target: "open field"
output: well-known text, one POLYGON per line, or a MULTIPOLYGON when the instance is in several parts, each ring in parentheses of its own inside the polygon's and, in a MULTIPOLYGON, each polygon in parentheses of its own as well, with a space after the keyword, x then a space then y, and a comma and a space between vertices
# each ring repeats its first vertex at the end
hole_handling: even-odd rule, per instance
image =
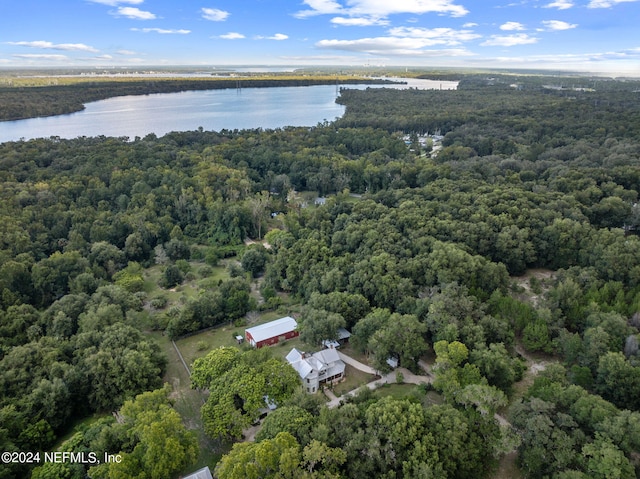
POLYGON ((226 451, 230 450, 230 445, 222 444, 207 437, 202 428, 202 423, 200 417, 200 409, 206 399, 206 395, 202 392, 191 389, 189 375, 182 364, 169 338, 161 333, 150 333, 162 348, 168 359, 167 369, 163 379, 173 387, 170 397, 177 412, 181 415, 183 422, 188 429, 196 432, 200 448, 200 453, 195 465, 189 467, 189 471, 182 471, 186 473, 207 466, 212 467, 226 451))

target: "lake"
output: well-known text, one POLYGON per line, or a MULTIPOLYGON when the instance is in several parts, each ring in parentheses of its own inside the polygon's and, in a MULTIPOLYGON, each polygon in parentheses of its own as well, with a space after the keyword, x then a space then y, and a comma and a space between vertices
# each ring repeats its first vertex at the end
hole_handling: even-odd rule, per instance
MULTIPOLYGON (((311 126, 340 117, 344 112, 344 106, 334 103, 338 94, 335 84, 322 86, 254 88, 194 91, 175 93, 117 97, 85 104, 85 110, 71 114, 4 122, 0 122, 0 142, 14 141, 46 137, 75 138, 81 136, 143 137, 150 133, 161 136, 169 132, 195 130, 201 127, 206 130, 263 128, 270 129, 288 126, 311 126)), ((458 82, 409 79, 407 85, 393 85, 392 88, 456 89, 458 82)), ((362 89, 382 85, 348 85, 344 87, 362 89)))

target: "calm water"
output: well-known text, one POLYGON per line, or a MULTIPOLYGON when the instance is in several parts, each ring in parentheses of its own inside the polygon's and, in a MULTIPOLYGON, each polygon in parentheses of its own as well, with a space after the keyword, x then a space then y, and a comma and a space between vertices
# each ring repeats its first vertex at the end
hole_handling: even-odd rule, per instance
MULTIPOLYGON (((256 128, 278 128, 286 126, 313 126, 326 120, 331 121, 344 114, 344 107, 335 103, 337 95, 336 86, 255 88, 199 91, 177 93, 119 97, 86 104, 85 110, 73 114, 6 122, 0 122, 0 142, 55 136, 62 138, 72 138, 83 136, 143 137, 151 132, 161 136, 171 131, 195 130, 201 127, 208 130, 256 128)), ((408 85, 394 87, 399 88, 416 88, 455 89, 458 83, 423 80, 412 80, 408 85)), ((368 85, 349 85, 348 88, 366 89, 368 85)))

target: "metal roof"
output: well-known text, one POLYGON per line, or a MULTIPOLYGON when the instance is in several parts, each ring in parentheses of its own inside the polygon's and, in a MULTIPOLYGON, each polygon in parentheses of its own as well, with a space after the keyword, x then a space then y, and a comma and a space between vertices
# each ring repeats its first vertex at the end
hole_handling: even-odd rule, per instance
POLYGON ((189 475, 184 477, 183 479, 213 479, 212 475, 208 466, 203 468, 189 475))
POLYGON ((276 320, 246 329, 245 334, 249 333, 256 343, 291 332, 297 328, 297 321, 293 318, 288 316, 276 320))

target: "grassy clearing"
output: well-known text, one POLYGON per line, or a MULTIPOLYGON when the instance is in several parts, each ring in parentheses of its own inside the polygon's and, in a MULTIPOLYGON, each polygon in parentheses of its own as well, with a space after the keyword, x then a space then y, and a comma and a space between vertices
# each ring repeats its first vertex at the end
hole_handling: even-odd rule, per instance
POLYGON ((221 347, 227 347, 238 346, 238 342, 233 338, 237 334, 244 336, 244 327, 235 327, 233 324, 223 326, 178 340, 176 342, 186 362, 190 367, 194 360, 205 355, 212 350, 221 347))
POLYGON ((297 337, 279 343, 271 347, 274 352, 274 355, 284 357, 294 348, 298 349, 299 351, 312 353, 318 350, 318 347, 315 348, 302 341, 299 337, 297 337))
POLYGON ((517 465, 517 452, 512 452, 502 457, 498 464, 498 468, 493 476, 492 475, 493 479, 521 479, 524 477, 519 469, 517 465))
POLYGON ((205 393, 191 389, 189 375, 182 364, 169 338, 159 332, 150 333, 162 348, 168 359, 167 369, 163 380, 172 386, 170 397, 177 412, 181 415, 183 422, 188 429, 194 431, 197 435, 200 451, 196 464, 189 467, 185 473, 207 466, 213 467, 222 455, 230 449, 230 445, 222 444, 207 437, 203 430, 200 414, 200 409, 206 399, 205 393))
POLYGON ((410 384, 386 384, 374 390, 373 396, 379 399, 389 396, 393 397, 395 399, 402 399, 415 393, 418 389, 416 385, 410 384))
POLYGON ((345 380, 334 386, 333 391, 335 395, 339 397, 346 393, 377 379, 372 375, 358 370, 347 364, 345 370, 345 380))
POLYGON ((165 267, 161 265, 156 265, 144 270, 143 277, 145 282, 143 289, 149 300, 160 297, 166 297, 169 307, 183 302, 190 298, 195 297, 200 291, 213 288, 217 286, 218 282, 230 278, 224 265, 214 267, 210 267, 211 273, 202 279, 201 275, 201 271, 206 265, 199 262, 190 262, 191 269, 190 273, 195 279, 186 280, 181 284, 169 289, 164 289, 158 286, 160 280, 164 272, 165 267))
MULTIPOLYGON (((278 319, 286 315, 275 311, 269 311, 259 314, 254 314, 248 321, 246 326, 236 326, 232 324, 227 324, 181 339, 176 342, 186 362, 190 365, 196 359, 204 356, 212 350, 221 347, 240 347, 235 338, 236 334, 244 337, 244 332, 247 327, 254 326, 278 319)), ((311 352, 317 349, 305 343, 299 338, 294 338, 279 343, 270 347, 274 355, 284 357, 295 347, 302 351, 311 352)))
POLYGON ((444 398, 440 394, 435 391, 428 391, 426 394, 424 402, 425 406, 440 405, 445 403, 444 398))

